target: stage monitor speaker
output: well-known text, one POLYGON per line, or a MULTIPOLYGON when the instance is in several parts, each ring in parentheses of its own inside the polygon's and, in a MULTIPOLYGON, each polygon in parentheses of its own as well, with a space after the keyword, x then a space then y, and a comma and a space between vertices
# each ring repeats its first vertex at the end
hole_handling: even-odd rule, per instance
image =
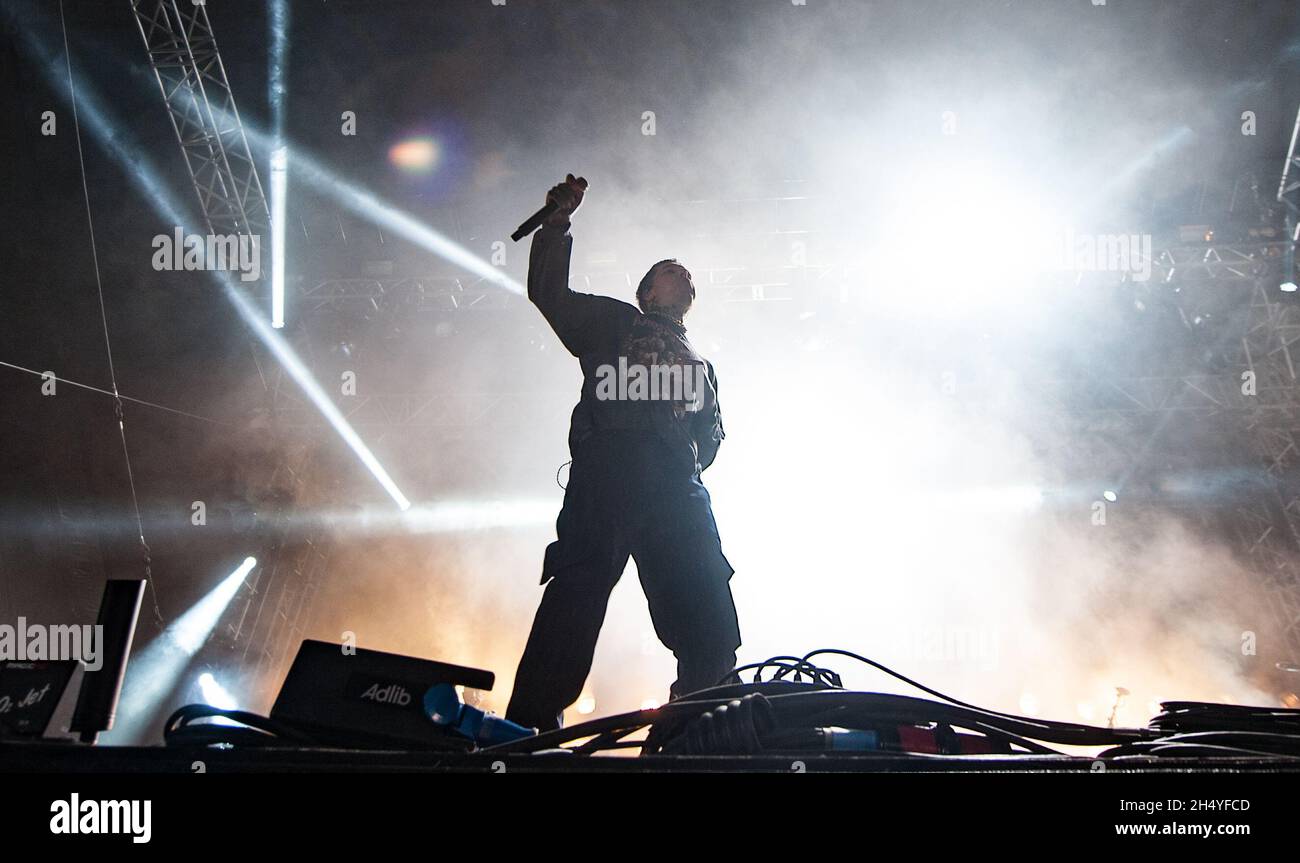
POLYGON ((345 746, 451 749, 466 749, 469 742, 434 723, 423 712, 423 698, 429 687, 442 683, 489 691, 496 681, 492 672, 377 651, 312 640, 304 640, 272 708, 271 718, 307 732, 322 743, 345 746))

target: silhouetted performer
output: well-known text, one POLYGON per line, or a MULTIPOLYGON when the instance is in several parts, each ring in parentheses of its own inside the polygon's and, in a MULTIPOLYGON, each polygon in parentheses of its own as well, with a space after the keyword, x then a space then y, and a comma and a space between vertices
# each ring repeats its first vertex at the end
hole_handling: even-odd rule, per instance
POLYGON ((569 352, 580 360, 584 378, 580 402, 573 411, 569 439, 572 462, 555 540, 546 550, 541 581, 546 587, 518 670, 506 718, 544 731, 561 727, 563 710, 579 698, 590 668, 609 597, 631 556, 635 561, 657 636, 677 657, 678 671, 671 698, 713 685, 733 668, 741 640, 729 582, 734 571, 723 554, 708 492, 699 476, 713 461, 724 434, 713 367, 689 343, 682 320, 696 295, 689 272, 674 260, 659 261, 647 273, 636 290, 640 309, 616 299, 571 291, 568 286, 571 246, 570 217, 580 204, 588 183, 570 175, 546 197, 560 205, 533 237, 528 272, 528 293, 569 352), (636 383, 637 372, 675 370, 683 387, 660 386, 657 399, 636 383))

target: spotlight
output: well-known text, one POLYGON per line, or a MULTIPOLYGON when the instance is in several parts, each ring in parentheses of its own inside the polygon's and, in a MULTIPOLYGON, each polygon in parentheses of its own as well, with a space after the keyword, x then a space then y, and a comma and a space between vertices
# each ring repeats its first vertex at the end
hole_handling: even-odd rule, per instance
POLYGON ((270 197, 272 254, 272 328, 283 328, 285 321, 285 231, 287 184, 287 147, 280 146, 271 152, 271 193, 270 197))
POLYGON ((199 687, 207 704, 225 709, 237 709, 237 703, 233 696, 219 684, 210 672, 204 672, 199 677, 197 681, 199 687))
POLYGON ((163 637, 168 637, 189 656, 195 655, 216 626, 221 615, 256 564, 256 559, 250 556, 215 588, 168 628, 163 637))
MULTIPOLYGON (((225 688, 220 685, 211 673, 205 672, 199 676, 197 683, 202 694, 203 702, 214 707, 229 710, 238 710, 238 704, 236 700, 225 688)), ((213 717, 211 720, 213 724, 237 726, 239 724, 224 717, 213 717)))
MULTIPOLYGON (((156 711, 177 686, 186 668, 217 626, 221 617, 247 576, 258 563, 251 555, 197 603, 165 629, 129 666, 119 716, 121 720, 112 732, 117 742, 133 742, 142 735, 146 723, 154 720, 156 711)), ((216 706, 224 706, 211 701, 216 706)))
MULTIPOLYGON (((410 503, 286 341, 264 318, 225 272, 213 271, 228 299, 255 334, 276 357, 317 408, 402 510, 409 509, 410 503)), ((166 221, 176 225, 184 224, 180 208, 158 171, 148 158, 128 149, 92 87, 82 85, 77 92, 77 99, 85 124, 100 145, 121 163, 132 167, 131 175, 166 221)), ((383 208, 383 214, 396 222, 398 229, 423 240, 435 251, 442 250, 458 262, 512 291, 524 295, 524 287, 445 238, 425 228, 409 216, 383 208)), ((27 30, 19 28, 45 69, 57 69, 53 53, 27 30)), ((336 191, 348 193, 350 203, 364 211, 367 204, 377 203, 373 197, 351 187, 336 191)), ((310 171, 318 181, 332 181, 343 184, 306 160, 295 156, 295 162, 310 171)), ((221 112, 223 123, 233 119, 221 112)), ((261 135, 264 147, 268 136, 261 135)), ((265 147, 271 151, 277 144, 265 147)))
POLYGON ((1280 290, 1284 292, 1295 292, 1297 289, 1297 285, 1295 281, 1289 281, 1291 280, 1283 282, 1280 286, 1280 290))

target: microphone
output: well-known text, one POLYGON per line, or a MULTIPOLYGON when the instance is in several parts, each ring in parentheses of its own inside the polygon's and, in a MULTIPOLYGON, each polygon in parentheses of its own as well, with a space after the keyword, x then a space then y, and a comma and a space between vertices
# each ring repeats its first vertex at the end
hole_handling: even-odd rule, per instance
MULTIPOLYGON (((521 224, 511 236, 512 240, 517 242, 538 228, 544 220, 559 208, 559 203, 551 199, 549 193, 547 203, 521 224)), ((565 183, 560 186, 566 185, 580 189, 583 194, 589 186, 588 182, 582 177, 575 178, 573 174, 567 174, 565 183)), ((582 198, 580 193, 574 204, 575 208, 582 198)))
POLYGON ((516 242, 535 231, 549 215, 559 208, 555 201, 548 201, 543 207, 538 210, 520 225, 511 235, 511 239, 516 242))

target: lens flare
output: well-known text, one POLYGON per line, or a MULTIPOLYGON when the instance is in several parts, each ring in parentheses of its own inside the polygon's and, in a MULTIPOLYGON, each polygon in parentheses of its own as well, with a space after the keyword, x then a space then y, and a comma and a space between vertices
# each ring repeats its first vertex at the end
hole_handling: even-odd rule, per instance
POLYGON ((424 175, 433 172, 440 162, 441 150, 436 141, 430 138, 411 138, 395 144, 390 148, 388 158, 393 166, 407 173, 424 175))

